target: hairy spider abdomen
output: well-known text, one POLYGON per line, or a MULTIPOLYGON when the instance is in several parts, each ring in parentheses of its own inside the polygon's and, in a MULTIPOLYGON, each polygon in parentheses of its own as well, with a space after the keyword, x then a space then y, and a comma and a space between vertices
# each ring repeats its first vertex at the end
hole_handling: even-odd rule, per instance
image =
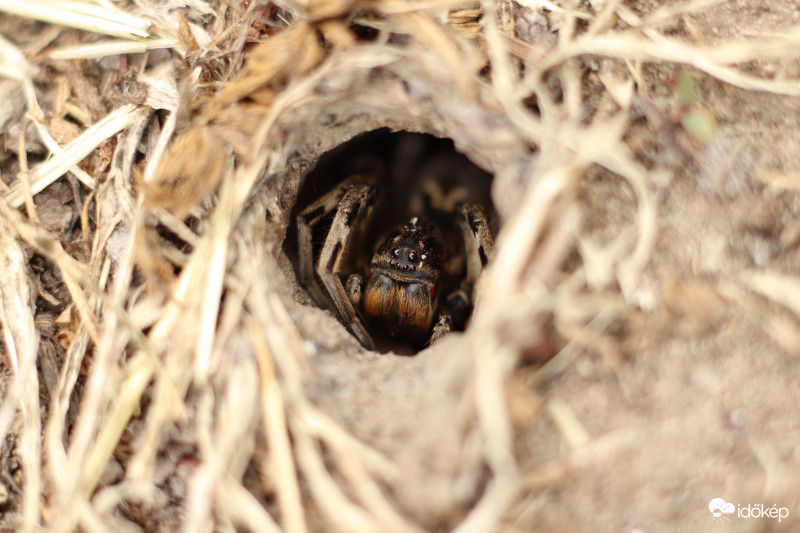
POLYGON ((364 312, 372 322, 380 325, 389 335, 406 337, 413 342, 420 343, 425 341, 430 334, 435 308, 435 293, 427 283, 400 281, 382 273, 374 273, 371 277, 364 292, 364 312))
POLYGON ((390 335, 406 337, 415 342, 423 342, 429 336, 436 307, 444 257, 444 248, 440 233, 432 224, 414 217, 405 225, 389 235, 379 247, 372 259, 369 279, 364 294, 364 311, 371 321, 381 324, 390 335))

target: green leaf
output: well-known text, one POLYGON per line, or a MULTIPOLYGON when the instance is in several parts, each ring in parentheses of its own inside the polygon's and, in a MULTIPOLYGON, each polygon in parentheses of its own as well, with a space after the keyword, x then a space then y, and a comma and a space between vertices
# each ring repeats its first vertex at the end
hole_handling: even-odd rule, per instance
POLYGON ((696 106, 692 106, 688 112, 683 116, 681 123, 683 127, 692 137, 701 142, 706 142, 715 136, 716 128, 716 119, 712 113, 706 109, 696 106))
POLYGON ((682 107, 690 107, 696 102, 696 86, 694 78, 691 74, 683 70, 679 75, 676 83, 675 90, 676 95, 679 102, 682 107))

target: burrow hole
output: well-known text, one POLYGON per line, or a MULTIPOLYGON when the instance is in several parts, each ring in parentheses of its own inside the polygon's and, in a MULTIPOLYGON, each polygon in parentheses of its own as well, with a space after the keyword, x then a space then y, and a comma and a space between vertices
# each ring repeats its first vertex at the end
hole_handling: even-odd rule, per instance
MULTIPOLYGON (((425 134, 380 129, 360 135, 322 155, 301 183, 284 247, 297 273, 299 268, 297 217, 308 207, 352 176, 372 176, 376 181, 374 206, 371 216, 356 224, 342 257, 341 277, 343 285, 350 273, 360 273, 366 278, 369 274, 369 263, 376 250, 388 234, 414 217, 424 218, 439 228, 446 244, 446 272, 439 290, 439 303, 435 315, 444 310, 445 301, 459 286, 465 275, 464 240, 456 220, 455 207, 461 201, 479 202, 484 207, 494 236, 500 228, 490 195, 492 175, 475 165, 464 155, 456 151, 452 141, 425 134)), ((378 325, 369 322, 360 308, 360 319, 374 340, 378 351, 412 355, 425 347, 427 342, 412 342, 401 336, 390 336, 378 325)), ((332 211, 315 225, 312 232, 313 263, 315 268, 336 212, 332 211)), ((454 322, 454 330, 464 330, 472 310, 468 310, 463 318, 454 322)), ((325 301, 316 301, 317 305, 336 313, 329 296, 325 294, 325 301)))

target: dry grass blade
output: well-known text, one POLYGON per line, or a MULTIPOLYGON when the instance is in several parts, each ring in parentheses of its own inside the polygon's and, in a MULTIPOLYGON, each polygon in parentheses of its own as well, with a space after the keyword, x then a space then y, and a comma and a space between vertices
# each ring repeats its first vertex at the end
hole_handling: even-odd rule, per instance
POLYGON ((225 488, 229 478, 239 479, 243 474, 254 448, 254 430, 257 420, 258 392, 256 364, 249 356, 236 361, 229 370, 230 374, 218 399, 214 401, 210 388, 206 388, 199 405, 198 420, 198 439, 199 451, 202 461, 194 474, 184 506, 184 532, 210 531, 214 514, 224 515, 226 510, 214 507, 213 502, 219 499, 218 493, 225 488))
POLYGON ((636 34, 622 33, 614 33, 606 35, 582 36, 558 48, 537 65, 533 71, 526 73, 528 79, 538 79, 542 74, 572 58, 584 55, 597 55, 630 60, 674 62, 693 66, 723 81, 748 90, 760 90, 794 96, 800 94, 800 88, 793 82, 754 77, 729 66, 750 61, 770 59, 788 59, 797 57, 800 37, 796 34, 779 39, 764 39, 759 41, 722 43, 711 47, 698 46, 660 36, 657 42, 636 34))
MULTIPOLYGON (((48 132, 45 125, 36 120, 32 122, 41 140, 54 156, 55 155, 63 156, 64 150, 58 143, 48 132)), ((95 180, 87 173, 76 165, 69 168, 69 171, 84 185, 91 190, 95 185, 95 180)))
POLYGON ((276 378, 272 359, 262 335, 257 326, 253 325, 251 334, 262 385, 261 395, 263 424, 270 443, 271 452, 269 456, 271 468, 277 478, 278 501, 285 526, 287 533, 304 533, 307 529, 294 460, 289 439, 288 427, 279 383, 276 378))
POLYGON ((417 13, 412 13, 399 18, 406 28, 413 28, 422 46, 435 48, 448 66, 447 70, 454 76, 456 85, 462 94, 468 97, 475 93, 475 80, 471 73, 477 69, 477 61, 467 56, 459 46, 457 41, 445 31, 441 24, 424 15, 417 13))
MULTIPOLYGON (((540 236, 545 229, 550 210, 581 173, 579 166, 574 164, 555 168, 538 178, 517 214, 507 225, 497 244, 497 254, 480 286, 481 307, 476 310, 471 331, 476 340, 475 380, 477 409, 482 430, 487 443, 487 458, 497 480, 496 492, 484 497, 505 499, 511 483, 518 473, 512 451, 512 430, 508 416, 504 391, 504 377, 516 356, 516 352, 491 334, 498 323, 504 320, 507 312, 505 300, 517 291, 538 244, 540 236)), ((489 509, 497 509, 487 502, 489 509)))
POLYGON ((663 6, 659 8, 645 19, 644 25, 652 26, 663 23, 671 19, 685 15, 690 13, 707 9, 726 2, 728 0, 690 0, 690 1, 663 6))
POLYGON ((774 169, 757 169, 754 173, 754 177, 764 184, 779 188, 791 190, 800 190, 800 173, 783 171, 774 169))
POLYGON ((0 77, 4 77, 18 82, 22 82, 29 78, 35 72, 35 68, 29 64, 20 50, 12 43, 0 35, 0 77))
MULTIPOLYGON (((381 456, 357 441, 337 424, 308 404, 302 397, 301 377, 297 363, 304 356, 293 325, 289 322, 283 327, 271 327, 266 329, 266 339, 270 354, 274 355, 285 380, 288 396, 286 400, 291 407, 292 434, 295 442, 295 452, 299 469, 309 481, 314 500, 329 522, 349 531, 374 531, 378 530, 403 532, 416 531, 415 527, 406 521, 386 500, 372 478, 373 471, 386 480, 398 474, 381 456), (334 451, 335 464, 351 485, 362 505, 353 502, 341 491, 323 463, 321 451, 315 439, 319 439, 334 451)), ((265 407, 266 413, 271 413, 268 419, 271 437, 278 440, 272 448, 277 455, 273 460, 282 460, 282 466, 276 466, 274 471, 279 473, 279 479, 285 479, 292 462, 291 456, 286 457, 288 450, 282 453, 280 434, 286 430, 274 426, 282 416, 271 403, 265 407)), ((296 489, 292 489, 293 480, 279 487, 279 499, 286 518, 291 520, 294 528, 303 528, 302 509, 296 489)), ((252 299, 252 307, 257 317, 272 315, 268 323, 275 324, 290 321, 282 304, 269 296, 270 306, 259 299, 252 299)), ((277 388, 265 392, 268 398, 276 398, 277 388)), ((272 365, 262 357, 261 368, 266 369, 272 365)), ((266 286, 254 292, 261 293, 266 286)), ((260 280, 259 286, 267 281, 260 280)))
POLYGON ((313 498, 330 523, 334 525, 341 530, 359 533, 376 532, 383 529, 377 521, 360 507, 352 502, 342 491, 324 465, 322 452, 318 446, 301 427, 296 433, 296 439, 295 444, 298 463, 304 476, 308 481, 313 498))
POLYGON ((18 213, 9 209, 8 205, 4 202, 0 202, 0 217, 13 227, 16 234, 59 268, 64 278, 64 283, 68 288, 83 322, 93 339, 97 342, 96 320, 88 304, 87 299, 81 287, 80 283, 88 284, 85 275, 85 267, 66 253, 59 243, 50 236, 41 228, 29 222, 18 213))
POLYGON ((516 483, 495 480, 491 481, 480 501, 459 526, 453 530, 453 533, 481 533, 492 530, 497 526, 506 510, 512 505, 518 494, 518 489, 516 483))
POLYGON ((590 443, 591 439, 587 431, 571 408, 566 404, 558 400, 554 399, 547 403, 548 412, 551 418, 555 423, 566 443, 573 449, 578 449, 590 443))
POLYGON ((0 0, 0 11, 22 17, 93 32, 122 37, 149 37, 147 30, 150 26, 150 22, 115 9, 113 10, 94 3, 75 0, 69 1, 43 0, 0 0))
POLYGON ((626 178, 635 192, 639 204, 638 211, 639 218, 638 222, 639 238, 633 252, 625 261, 620 264, 617 275, 624 294, 632 300, 642 272, 650 260, 656 240, 657 210, 648 180, 646 170, 629 156, 626 149, 622 147, 616 147, 599 156, 598 163, 626 178))
MULTIPOLYGON (((568 10, 553 2, 548 0, 521 0, 519 4, 534 10, 538 10, 545 9, 556 13, 563 14, 568 11, 568 10)), ((572 10, 570 10, 573 16, 579 19, 588 21, 593 19, 592 15, 588 13, 572 10)))
POLYGON ((0 278, 0 320, 3 324, 3 334, 9 367, 15 374, 24 369, 29 372, 31 363, 36 357, 36 346, 38 342, 33 321, 33 305, 27 272, 25 253, 14 238, 18 233, 0 216, 0 248, 4 259, 2 276, 0 278))
POLYGON ((0 320, 8 362, 13 372, 13 378, 6 391, 0 409, 0 442, 5 442, 7 433, 18 410, 22 422, 21 443, 21 457, 25 478, 23 489, 23 531, 34 531, 39 522, 38 501, 42 486, 40 468, 40 439, 41 429, 36 361, 39 343, 39 336, 34 324, 34 304, 27 269, 27 260, 20 244, 15 237, 17 233, 7 221, 0 217, 0 252, 3 258, 3 267, 0 273, 0 320))
MULTIPOLYGON (((141 115, 149 113, 149 111, 130 104, 125 104, 86 130, 77 138, 64 148, 63 153, 54 155, 51 159, 30 170, 31 193, 36 194, 59 178, 71 168, 86 157, 107 139, 137 121, 141 115)), ((24 202, 24 185, 19 179, 11 184, 9 192, 5 194, 5 201, 13 207, 20 207, 24 202)))
POLYGON ((216 332, 220 303, 223 292, 224 282, 227 271, 228 249, 231 228, 237 209, 232 197, 233 177, 229 174, 223 183, 220 193, 220 200, 213 219, 212 229, 205 235, 208 245, 206 259, 205 285, 202 289, 203 298, 200 307, 200 326, 194 362, 195 379, 200 383, 204 383, 208 380, 211 369, 210 363, 212 350, 215 344, 216 332))
POLYGON ((144 40, 142 41, 125 40, 123 41, 111 41, 73 46, 54 49, 46 52, 46 56, 54 60, 89 59, 99 58, 117 55, 143 53, 149 50, 168 48, 178 48, 180 44, 178 40, 169 38, 144 40))
POLYGON ((380 488, 371 474, 365 467, 365 461, 359 456, 358 448, 349 445, 346 441, 338 440, 327 441, 333 449, 337 464, 363 506, 378 522, 387 531, 401 533, 413 533, 421 531, 403 516, 387 501, 380 488))
POLYGON ((20 531, 27 532, 40 531, 40 505, 41 495, 44 485, 42 478, 41 453, 41 409, 39 399, 39 381, 35 372, 31 372, 27 377, 21 405, 21 414, 23 426, 20 442, 20 452, 22 467, 26 475, 23 490, 22 507, 23 523, 20 531))
MULTIPOLYGON (((121 381, 119 393, 109 408, 105 418, 106 422, 99 431, 95 443, 84 464, 78 485, 81 493, 77 498, 88 498, 94 493, 98 481, 121 437, 132 415, 139 406, 142 394, 152 378, 155 368, 151 357, 141 354, 130 361, 126 367, 127 374, 121 381)), ((68 531, 73 523, 66 519, 67 514, 62 522, 62 531, 68 531)), ((79 517, 75 514, 72 519, 77 521, 79 517)))
POLYGON ((413 2, 408 2, 401 0, 380 0, 379 5, 380 11, 385 14, 396 15, 419 12, 426 13, 435 12, 438 10, 453 9, 463 7, 465 3, 461 0, 421 0, 413 2))
POLYGON ((167 425, 184 416, 182 397, 195 377, 199 384, 207 385, 212 351, 216 348, 216 329, 214 325, 218 319, 219 299, 228 268, 226 250, 232 226, 255 181, 266 164, 266 156, 262 155, 227 177, 221 191, 220 205, 211 218, 214 230, 203 234, 177 280, 173 285, 168 303, 148 334, 149 341, 154 345, 162 345, 170 339, 174 342, 178 337, 181 350, 172 349, 166 357, 166 373, 157 379, 154 394, 156 407, 148 413, 148 427, 145 438, 129 464, 128 474, 132 479, 145 478, 152 469, 162 432, 167 425), (213 324, 204 330, 194 316, 189 317, 184 313, 187 306, 196 310, 213 324), (208 294, 217 294, 217 299, 209 298, 208 294), (209 264, 209 257, 215 257, 213 264, 209 264))
POLYGON ((32 76, 36 72, 36 68, 28 62, 22 52, 12 43, 0 35, 0 77, 5 77, 22 84, 29 113, 37 120, 44 120, 44 115, 38 104, 35 90, 33 85, 32 76))
POLYGON ((509 117, 520 129, 522 133, 528 136, 533 142, 541 142, 542 136, 542 124, 529 111, 525 109, 520 100, 515 97, 516 89, 515 74, 513 73, 512 58, 508 55, 507 43, 497 26, 495 3, 487 1, 482 3, 485 14, 485 33, 488 52, 494 72, 492 81, 500 103, 505 109, 509 117))
MULTIPOLYGON (((752 322, 758 325, 780 345, 790 353, 800 354, 800 332, 798 334, 797 319, 785 313, 783 309, 777 310, 762 298, 753 294, 748 290, 735 286, 723 287, 723 294, 743 308, 752 322)), ((765 287, 766 291, 771 292, 770 288, 765 287)))
POLYGON ((789 309, 800 319, 800 278, 767 271, 749 271, 742 274, 742 279, 748 287, 773 301, 785 306, 789 309))
POLYGON ((281 529, 252 493, 245 488, 236 480, 228 478, 220 485, 216 495, 218 506, 225 509, 226 514, 234 524, 239 525, 253 532, 278 533, 291 530, 281 529))
POLYGON ((311 435, 316 437, 333 447, 358 456, 360 461, 364 462, 369 469, 377 474, 383 479, 388 481, 396 479, 402 475, 398 468, 383 455, 356 439, 342 427, 321 411, 303 403, 298 408, 297 415, 311 435))
MULTIPOLYGON (((498 239, 497 247, 498 252, 493 265, 489 269, 481 289, 486 294, 495 295, 499 294, 508 295, 515 292, 526 268, 530 263, 533 252, 541 235, 546 228, 547 216, 552 206, 572 185, 582 174, 584 165, 576 162, 547 171, 537 178, 522 207, 512 221, 507 224, 502 235, 498 239)), ((475 320, 490 320, 490 316, 482 317, 478 313, 475 320)))

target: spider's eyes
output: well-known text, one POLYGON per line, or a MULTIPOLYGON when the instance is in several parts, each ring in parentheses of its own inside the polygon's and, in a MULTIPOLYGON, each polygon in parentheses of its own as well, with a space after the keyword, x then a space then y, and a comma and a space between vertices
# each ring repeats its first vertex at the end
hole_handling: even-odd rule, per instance
POLYGON ((418 258, 417 254, 414 252, 410 252, 408 256, 409 261, 414 262, 414 263, 417 262, 418 258))
POLYGON ((400 255, 400 249, 398 248, 396 248, 392 250, 392 255, 396 258, 398 258, 400 255))

